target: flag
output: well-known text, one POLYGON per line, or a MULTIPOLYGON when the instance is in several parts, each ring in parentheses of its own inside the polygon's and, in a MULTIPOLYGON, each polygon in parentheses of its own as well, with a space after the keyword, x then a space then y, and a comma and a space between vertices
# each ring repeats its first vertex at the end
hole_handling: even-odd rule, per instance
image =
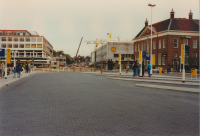
POLYGON ((111 32, 109 36, 110 38, 111 40, 111 34, 112 34, 111 32))

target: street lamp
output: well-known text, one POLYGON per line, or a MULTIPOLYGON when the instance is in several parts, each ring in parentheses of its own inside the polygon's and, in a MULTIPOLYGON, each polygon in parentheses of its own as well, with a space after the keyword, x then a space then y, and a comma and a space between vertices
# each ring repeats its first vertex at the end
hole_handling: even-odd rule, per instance
POLYGON ((150 64, 151 62, 151 70, 150 74, 152 74, 152 7, 157 6, 154 4, 155 5, 151 4, 149 4, 147 5, 151 7, 151 55, 150 60, 151 58, 150 64))
POLYGON ((16 63, 15 58, 17 51, 16 52, 15 50, 11 52, 14 54, 14 67, 16 67, 16 63))

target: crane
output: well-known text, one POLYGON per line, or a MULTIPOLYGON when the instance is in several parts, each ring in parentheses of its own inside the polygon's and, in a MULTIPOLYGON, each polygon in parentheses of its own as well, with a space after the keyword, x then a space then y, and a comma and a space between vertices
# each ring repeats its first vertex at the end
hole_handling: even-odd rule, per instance
POLYGON ((82 37, 77 51, 75 58, 77 58, 78 52, 82 41, 83 37, 82 37))

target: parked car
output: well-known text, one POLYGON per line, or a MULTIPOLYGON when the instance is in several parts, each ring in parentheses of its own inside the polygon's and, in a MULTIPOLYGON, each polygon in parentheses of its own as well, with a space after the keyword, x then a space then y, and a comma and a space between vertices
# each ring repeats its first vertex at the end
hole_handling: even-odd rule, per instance
MULTIPOLYGON (((155 73, 159 73, 159 67, 154 68, 156 69, 152 69, 153 74, 155 71, 155 73)), ((163 73, 167 70, 164 69, 162 69, 162 73, 163 73)))

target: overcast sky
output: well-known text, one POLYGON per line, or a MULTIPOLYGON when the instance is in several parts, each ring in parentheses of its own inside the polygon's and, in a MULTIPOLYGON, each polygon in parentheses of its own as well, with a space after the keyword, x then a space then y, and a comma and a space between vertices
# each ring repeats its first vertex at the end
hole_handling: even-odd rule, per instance
MULTIPOLYGON (((166 19, 170 18, 170 12, 173 8, 175 12, 175 18, 188 18, 189 11, 192 10, 194 19, 199 19, 199 0, 0 0, 0 15, 1 19, 0 24, 0 29, 13 30, 22 30, 35 31, 46 38, 53 46, 54 50, 62 50, 73 57, 75 56, 82 36, 84 38, 79 51, 79 55, 90 55, 96 45, 84 43, 85 40, 107 39, 107 33, 112 32, 112 37, 115 37, 119 36, 121 40, 130 40, 135 37, 140 30, 144 27, 146 18, 151 23, 151 9, 148 5, 148 3, 157 4, 153 9, 153 23, 159 22, 166 19)), ((112 40, 117 40, 116 37, 112 40)))

